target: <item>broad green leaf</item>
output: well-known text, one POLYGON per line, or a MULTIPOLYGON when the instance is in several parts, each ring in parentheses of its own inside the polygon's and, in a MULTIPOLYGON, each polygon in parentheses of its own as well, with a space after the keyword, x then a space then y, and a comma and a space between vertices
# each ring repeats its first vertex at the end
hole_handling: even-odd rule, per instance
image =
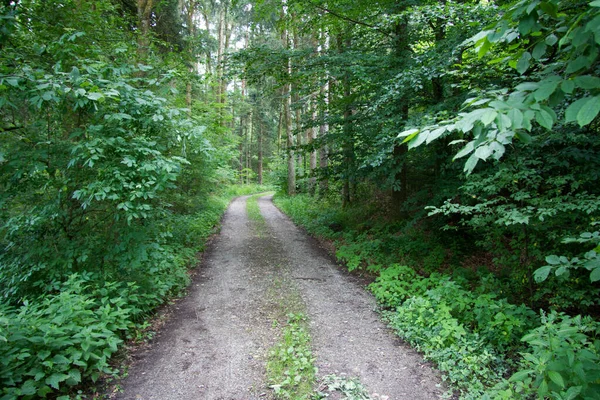
POLYGON ((478 158, 485 161, 492 153, 492 148, 488 145, 484 145, 479 147, 475 150, 475 151, 474 155, 478 158))
POLYGON ((486 37, 478 50, 478 58, 480 58, 480 59, 488 52, 491 47, 491 43, 486 37))
POLYGON ((93 92, 91 93, 87 93, 86 96, 89 99, 95 101, 97 101, 103 98, 105 96, 101 93, 97 92, 93 92))
POLYGON ((516 89, 520 91, 533 91, 537 90, 540 86, 540 83, 538 82, 525 82, 516 86, 516 89))
POLYGON ((536 18, 532 15, 530 15, 525 18, 520 20, 518 28, 519 31, 522 35, 526 35, 530 33, 536 22, 536 18))
POLYGON ((589 97, 585 97, 576 101, 569 105, 565 112, 565 122, 572 122, 577 121, 577 116, 579 112, 582 108, 584 104, 588 101, 589 97))
POLYGON ((546 37, 545 42, 548 46, 552 46, 557 43, 558 39, 556 35, 552 34, 551 34, 546 37))
POLYGON ((519 59, 516 66, 516 70, 521 74, 525 73, 529 67, 531 58, 532 58, 531 54, 528 52, 524 52, 519 59))
POLYGON ((55 389, 59 389, 60 383, 64 381, 69 378, 69 375, 64 374, 60 373, 55 373, 45 379, 45 383, 54 388, 55 389))
POLYGON ((561 85, 561 90, 565 93, 569 94, 573 92, 575 88, 575 84, 574 81, 570 80, 564 80, 561 85))
POLYGON ((569 74, 576 72, 582 69, 587 67, 589 65, 589 61, 588 57, 584 56, 579 56, 579 57, 572 61, 567 64, 566 73, 569 74))
POLYGON ((554 80, 546 81, 533 93, 534 97, 537 101, 543 101, 549 98, 554 92, 558 86, 561 80, 554 80))
POLYGON ((481 118, 481 122, 486 126, 493 122, 496 117, 498 114, 494 109, 488 108, 487 108, 480 118, 481 118))
POLYGON ((554 123, 554 120, 551 114, 546 110, 545 109, 541 109, 541 110, 535 112, 535 117, 537 122, 543 127, 547 129, 551 129, 554 123))
POLYGON ((584 89, 593 89, 600 88, 600 78, 598 77, 587 75, 582 75, 584 76, 579 76, 574 78, 574 82, 577 87, 584 89))
POLYGON ((545 281, 549 275, 553 267, 549 266, 543 266, 545 267, 538 268, 534 273, 534 280, 539 283, 545 281))
POLYGON ((591 282, 595 282, 600 281, 600 268, 595 268, 590 274, 590 278, 591 282))
POLYGON ((592 1, 589 5, 593 7, 600 7, 600 0, 594 0, 596 1, 592 1))
POLYGON ((435 129, 428 135, 426 143, 428 144, 440 137, 442 134, 446 132, 446 128, 445 127, 442 127, 435 129))
POLYGON ((539 42, 534 48, 532 52, 532 56, 534 60, 539 60, 544 56, 546 52, 547 46, 544 42, 539 42))
POLYGON ((467 160, 464 167, 464 173, 465 171, 468 175, 469 174, 473 171, 477 164, 479 159, 476 155, 477 154, 472 154, 467 160))
POLYGON ((528 370, 522 370, 515 373, 509 378, 509 382, 521 382, 527 378, 528 378, 530 374, 534 372, 534 371, 530 369, 528 370))
POLYGON ((559 257, 555 255, 550 255, 545 258, 545 260, 546 262, 551 265, 557 265, 561 264, 560 257, 559 257))
POLYGON ((402 142, 402 143, 406 143, 411 141, 413 139, 419 134, 420 130, 416 130, 416 131, 408 135, 402 142))
POLYGON ((425 142, 430 132, 429 130, 424 130, 419 133, 418 133, 416 137, 408 143, 408 148, 410 149, 415 148, 419 146, 425 142))
POLYGON ((468 143, 454 156, 453 160, 455 160, 463 157, 467 155, 473 151, 474 149, 474 142, 472 141, 468 143))
POLYGON ((580 395, 582 388, 581 386, 571 386, 567 391, 565 397, 563 397, 563 400, 573 400, 577 398, 580 395))
POLYGON ((558 372, 554 371, 550 371, 549 370, 548 375, 551 381, 563 388, 565 387, 565 383, 563 378, 561 374, 558 372))
POLYGON ((582 106, 577 115, 577 120, 578 124, 582 127, 592 122, 600 111, 600 96, 595 96, 593 97, 588 97, 586 102, 582 106))
POLYGON ((526 144, 527 144, 531 143, 532 139, 531 135, 528 134, 528 133, 521 131, 517 133, 516 132, 515 136, 526 144))
POLYGON ((512 108, 507 114, 508 118, 510 118, 513 128, 514 129, 521 129, 523 126, 523 113, 519 110, 515 108, 512 108))
POLYGON ((549 15, 554 18, 557 18, 557 15, 558 9, 556 5, 550 2, 545 1, 547 2, 542 2, 540 3, 540 7, 543 11, 549 15))
POLYGON ((414 128, 402 132, 399 134, 398 134, 397 138, 405 137, 413 135, 416 135, 419 131, 419 129, 414 128))

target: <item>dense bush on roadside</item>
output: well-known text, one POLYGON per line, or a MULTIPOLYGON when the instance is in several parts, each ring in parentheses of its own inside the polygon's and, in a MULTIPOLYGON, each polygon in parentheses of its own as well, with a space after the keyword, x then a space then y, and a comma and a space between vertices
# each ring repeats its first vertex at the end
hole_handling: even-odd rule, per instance
MULTIPOLYGON (((311 233, 336 242, 338 249, 336 254, 351 270, 358 268, 377 273, 375 281, 369 286, 382 308, 382 316, 401 337, 423 353, 425 358, 435 362, 452 390, 459 391, 461 399, 512 399, 517 398, 600 399, 600 324, 589 317, 574 317, 554 311, 537 313, 525 305, 515 305, 503 296, 503 285, 490 273, 469 274, 457 267, 453 275, 434 272, 427 276, 418 272, 441 268, 439 263, 433 269, 421 264, 417 269, 389 261, 391 253, 381 254, 386 242, 396 243, 396 235, 378 236, 369 230, 359 232, 361 216, 351 220, 349 210, 338 211, 307 196, 277 197, 276 202, 295 222, 305 227, 311 233), (341 221, 346 224, 341 231, 336 232, 330 228, 341 221)), ((400 263, 411 259, 401 249, 394 253, 400 263)), ((436 262, 431 256, 427 262, 436 262)))

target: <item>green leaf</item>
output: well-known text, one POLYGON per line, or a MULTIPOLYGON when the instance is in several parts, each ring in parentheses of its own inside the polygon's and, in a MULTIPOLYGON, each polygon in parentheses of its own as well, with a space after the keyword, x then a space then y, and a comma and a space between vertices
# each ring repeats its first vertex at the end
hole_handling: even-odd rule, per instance
POLYGON ((521 382, 528 378, 530 374, 534 372, 534 371, 530 369, 528 370, 522 370, 515 373, 509 378, 509 382, 521 382))
POLYGON ((557 43, 558 39, 556 35, 552 34, 551 34, 546 37, 545 42, 548 46, 552 46, 557 43))
POLYGON ((545 55, 547 48, 547 46, 545 42, 539 42, 534 48, 532 52, 532 56, 534 60, 539 60, 545 55))
POLYGON ((545 258, 545 260, 546 262, 551 265, 560 265, 561 263, 560 257, 559 257, 555 255, 550 255, 545 258))
POLYGON ((569 105, 565 112, 565 122, 572 122, 577 121, 577 116, 579 112, 582 108, 584 104, 588 101, 589 97, 587 97, 578 100, 569 105))
POLYGON ((600 268, 595 268, 590 274, 590 280, 592 283, 600 280, 600 268))
POLYGON ((531 54, 528 52, 524 52, 519 59, 516 66, 516 70, 521 74, 525 73, 529 67, 531 58, 532 58, 531 54))
POLYGON ((548 374, 550 380, 562 388, 566 387, 565 386, 565 383, 562 376, 559 372, 553 371, 549 371, 548 374))
POLYGON ((556 5, 550 2, 541 2, 540 4, 540 8, 546 13, 552 17, 557 18, 558 14, 557 16, 558 9, 556 5))
POLYGON ((594 76, 586 75, 581 75, 583 76, 578 76, 574 78, 574 82, 577 87, 584 89, 593 89, 600 88, 600 78, 594 76))
POLYGON ((86 96, 89 99, 95 101, 97 101, 103 98, 105 96, 101 93, 97 92, 93 92, 91 93, 87 93, 86 96))
POLYGON ((592 1, 589 5, 593 7, 600 7, 600 0, 594 0, 596 1, 592 1))
POLYGON ((545 267, 538 268, 534 273, 534 280, 539 283, 545 281, 549 275, 552 269, 552 266, 543 266, 545 267))
POLYGON ((478 58, 480 58, 480 59, 488 52, 491 47, 491 43, 486 37, 483 41, 483 42, 479 48, 478 53, 478 58))
POLYGON ((545 109, 541 109, 541 110, 535 112, 535 117, 537 122, 543 127, 547 129, 551 129, 554 123, 554 120, 551 114, 546 110, 545 109))
POLYGON ((572 61, 568 63, 566 70, 566 73, 569 74, 576 72, 582 69, 587 67, 589 63, 589 61, 588 57, 584 56, 579 56, 579 57, 572 61))
POLYGON ((421 130, 414 128, 402 132, 399 134, 398 134, 397 138, 399 138, 406 137, 406 139, 401 143, 404 143, 410 140, 416 136, 419 132, 421 130))
POLYGON ((595 96, 586 98, 586 101, 582 104, 581 108, 577 114, 577 120, 578 124, 582 127, 589 124, 593 121, 600 111, 600 96, 595 96))
POLYGON ((560 79, 554 79, 543 82, 541 85, 533 94, 535 99, 538 101, 543 101, 549 98, 554 92, 560 83, 560 79))
POLYGON ((463 157, 467 155, 473 151, 474 149, 474 142, 472 141, 468 143, 454 156, 453 160, 455 160, 463 157))
POLYGON ((477 164, 479 159, 476 154, 472 154, 467 160, 464 167, 464 171, 468 174, 469 174, 473 171, 477 164))
POLYGON ((59 389, 59 384, 69 378, 69 375, 59 373, 55 373, 45 379, 45 383, 54 388, 55 389, 59 389))
POLYGON ((506 114, 511 119, 511 123, 514 129, 521 129, 523 126, 523 114, 519 109, 513 108, 506 114))
POLYGON ((568 80, 564 80, 561 85, 561 90, 565 93, 569 94, 573 92, 575 88, 575 84, 574 81, 568 80))
POLYGON ((493 122, 496 117, 498 114, 494 109, 488 108, 487 108, 480 118, 481 118, 481 122, 486 126, 493 122))

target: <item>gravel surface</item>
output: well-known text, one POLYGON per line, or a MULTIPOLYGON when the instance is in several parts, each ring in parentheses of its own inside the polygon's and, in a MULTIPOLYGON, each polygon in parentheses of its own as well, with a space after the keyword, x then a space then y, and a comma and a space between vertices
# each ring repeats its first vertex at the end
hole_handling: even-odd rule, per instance
POLYGON ((379 320, 375 311, 375 301, 354 278, 340 270, 331 257, 276 208, 268 196, 258 200, 266 225, 248 219, 246 212, 246 196, 233 200, 224 217, 221 233, 212 241, 186 298, 175 305, 172 316, 147 349, 134 355, 127 377, 122 383, 123 391, 115 398, 144 400, 193 399, 227 400, 270 399, 273 395, 266 382, 265 364, 268 351, 278 339, 279 330, 273 321, 281 321, 289 307, 302 308, 309 317, 314 352, 320 376, 331 374, 358 378, 376 398, 403 399, 438 399, 441 394, 439 375, 425 363, 420 355, 397 339, 379 320), (294 304, 279 300, 292 290, 298 299, 294 304))

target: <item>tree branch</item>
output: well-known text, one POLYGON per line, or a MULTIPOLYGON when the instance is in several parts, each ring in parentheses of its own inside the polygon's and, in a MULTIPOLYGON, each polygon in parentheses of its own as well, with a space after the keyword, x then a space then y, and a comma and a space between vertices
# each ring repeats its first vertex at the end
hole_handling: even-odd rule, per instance
POLYGON ((342 15, 327 8, 317 5, 315 5, 315 7, 338 18, 360 25, 373 29, 384 35, 388 37, 393 37, 391 34, 385 31, 374 25, 369 24, 361 21, 356 20, 347 16, 342 15))

